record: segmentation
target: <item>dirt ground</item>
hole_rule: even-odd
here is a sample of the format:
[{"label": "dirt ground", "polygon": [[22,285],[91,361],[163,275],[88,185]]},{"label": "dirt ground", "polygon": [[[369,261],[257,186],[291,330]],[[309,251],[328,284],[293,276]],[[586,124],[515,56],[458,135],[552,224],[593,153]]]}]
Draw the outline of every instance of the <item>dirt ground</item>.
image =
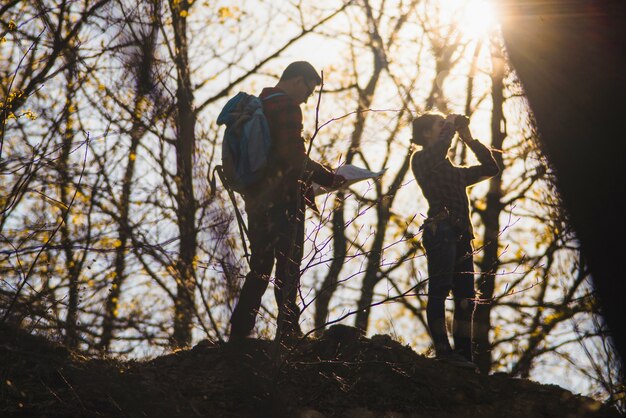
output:
[{"label": "dirt ground", "polygon": [[204,340],[194,347],[150,360],[124,362],[107,359],[86,358],[43,339],[6,327],[0,327],[0,417],[254,417],[341,418],[468,417],[494,418],[577,417],[620,417],[617,411],[589,398],[576,395],[555,385],[543,385],[529,380],[512,378],[502,374],[482,375],[471,369],[462,368],[422,356],[384,334],[365,339],[352,327],[338,325],[330,328],[320,338],[304,340],[292,348],[281,347],[272,341],[252,339],[237,343],[214,344]]}]

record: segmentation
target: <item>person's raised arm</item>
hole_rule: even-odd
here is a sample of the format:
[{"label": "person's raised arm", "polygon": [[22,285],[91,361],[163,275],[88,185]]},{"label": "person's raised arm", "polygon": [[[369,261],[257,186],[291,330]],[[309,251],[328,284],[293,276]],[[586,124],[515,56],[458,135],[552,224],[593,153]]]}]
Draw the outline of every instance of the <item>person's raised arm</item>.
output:
[{"label": "person's raised arm", "polygon": [[460,138],[472,151],[476,156],[480,164],[473,166],[460,168],[464,174],[466,182],[468,186],[497,175],[500,171],[500,169],[492,154],[491,150],[484,145],[479,141],[473,138],[469,127],[464,127],[458,131]]}]

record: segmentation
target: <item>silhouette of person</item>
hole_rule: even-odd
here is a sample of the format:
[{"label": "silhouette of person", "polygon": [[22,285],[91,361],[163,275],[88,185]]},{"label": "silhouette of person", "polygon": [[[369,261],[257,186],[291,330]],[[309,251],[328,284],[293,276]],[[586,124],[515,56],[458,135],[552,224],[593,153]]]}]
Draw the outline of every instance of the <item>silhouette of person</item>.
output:
[{"label": "silhouette of person", "polygon": [[[429,279],[428,288],[427,321],[437,358],[468,363],[472,361],[472,323],[475,293],[472,239],[474,238],[467,192],[468,186],[497,175],[500,170],[490,150],[472,136],[467,117],[453,114],[446,116],[435,112],[424,114],[414,119],[412,126],[413,134],[411,142],[424,148],[412,154],[411,167],[416,180],[428,202],[428,216],[423,225],[423,243],[426,253]],[[479,164],[472,166],[458,166],[452,163],[448,157],[451,141],[457,131],[462,142],[477,156]],[[453,327],[454,351],[449,342],[445,320],[445,300],[452,291],[455,305]]]},{"label": "silhouette of person", "polygon": [[297,293],[300,281],[300,265],[303,254],[305,209],[307,204],[315,209],[312,181],[323,186],[338,187],[346,181],[343,177],[335,174],[328,168],[308,157],[305,151],[305,143],[302,137],[303,119],[300,107],[313,94],[315,87],[321,84],[321,77],[310,63],[296,60],[285,68],[278,83],[273,87],[265,87],[260,94],[272,141],[272,147],[268,170],[259,185],[243,195],[248,223],[248,236],[250,244],[250,270],[247,275],[231,317],[229,341],[238,340],[248,337],[254,326],[263,295],[267,288],[276,261],[276,268],[274,285],[276,301],[278,305],[277,338],[285,341],[303,336],[299,324],[300,310],[297,303]]}]

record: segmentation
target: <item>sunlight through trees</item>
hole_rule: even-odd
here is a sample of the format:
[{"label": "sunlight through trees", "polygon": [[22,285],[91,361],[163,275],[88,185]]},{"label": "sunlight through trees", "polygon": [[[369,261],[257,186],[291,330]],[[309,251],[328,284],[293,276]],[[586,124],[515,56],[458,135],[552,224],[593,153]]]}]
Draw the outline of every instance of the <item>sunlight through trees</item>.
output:
[{"label": "sunlight through trees", "polygon": [[[14,0],[0,7],[0,141],[0,313],[2,320],[63,341],[70,349],[143,358],[206,340],[222,341],[227,333],[229,317],[247,268],[231,201],[219,181],[212,190],[211,173],[220,160],[222,133],[214,120],[227,99],[240,90],[256,94],[265,86],[274,85],[286,62],[307,59],[323,72],[324,82],[319,103],[311,99],[302,110],[313,157],[332,166],[349,163],[386,173],[380,182],[368,182],[316,198],[321,211],[307,218],[300,304],[303,308],[302,329],[313,336],[334,322],[356,325],[368,334],[385,333],[425,354],[431,346],[425,320],[427,272],[420,228],[428,206],[409,170],[411,119],[428,110],[468,114],[474,134],[495,151],[502,174],[469,190],[477,236],[474,242],[479,300],[474,327],[481,371],[506,373],[552,383],[605,400],[624,396],[616,380],[617,366],[579,248],[554,185],[554,173],[537,145],[537,133],[516,74],[510,69],[493,13],[483,1],[396,0],[391,2],[340,0],[299,2],[252,0],[218,1],[158,0],[142,3],[119,0],[41,2]],[[270,292],[266,293],[255,336],[273,338],[277,314]],[[455,163],[474,163],[455,139]]]}]

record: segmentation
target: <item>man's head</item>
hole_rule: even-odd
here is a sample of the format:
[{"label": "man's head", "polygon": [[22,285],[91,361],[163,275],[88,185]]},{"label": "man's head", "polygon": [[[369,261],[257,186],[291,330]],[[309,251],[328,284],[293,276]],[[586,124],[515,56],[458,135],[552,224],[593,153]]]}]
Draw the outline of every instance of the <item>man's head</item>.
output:
[{"label": "man's head", "polygon": [[297,103],[306,103],[307,99],[313,94],[315,87],[321,84],[321,78],[313,66],[309,63],[305,61],[295,61],[288,65],[283,72],[279,81],[276,87],[281,89]]},{"label": "man's head", "polygon": [[428,112],[414,119],[412,123],[412,136],[411,143],[425,147],[429,146],[437,140],[444,125],[445,119],[443,114],[435,112]]}]

